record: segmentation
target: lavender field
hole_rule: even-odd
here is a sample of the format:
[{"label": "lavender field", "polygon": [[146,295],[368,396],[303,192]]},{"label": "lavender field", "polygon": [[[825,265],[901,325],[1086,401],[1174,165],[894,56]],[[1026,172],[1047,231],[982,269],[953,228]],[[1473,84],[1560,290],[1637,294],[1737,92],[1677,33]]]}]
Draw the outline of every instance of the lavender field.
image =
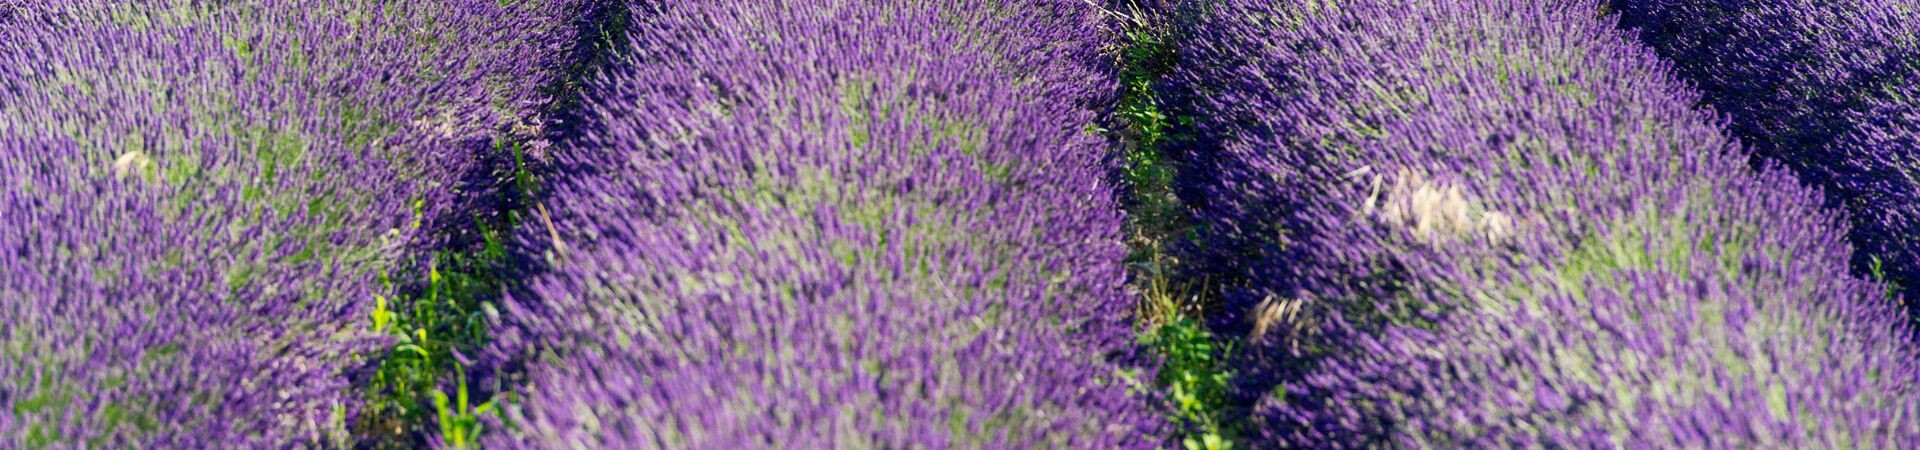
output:
[{"label": "lavender field", "polygon": [[1920,0],[0,0],[0,449],[398,448],[615,449],[1920,448],[1920,284]]}]

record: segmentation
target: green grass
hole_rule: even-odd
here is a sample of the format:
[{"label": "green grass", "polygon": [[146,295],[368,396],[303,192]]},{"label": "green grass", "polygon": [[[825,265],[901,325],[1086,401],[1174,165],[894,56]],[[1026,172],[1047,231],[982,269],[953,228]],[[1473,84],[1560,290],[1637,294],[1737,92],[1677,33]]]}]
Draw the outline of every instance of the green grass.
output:
[{"label": "green grass", "polygon": [[1229,399],[1228,390],[1233,375],[1222,356],[1228,352],[1202,324],[1193,319],[1182,317],[1173,322],[1161,324],[1142,333],[1141,342],[1165,359],[1155,381],[1175,411],[1177,422],[1182,425],[1182,445],[1189,450],[1219,450],[1232,448],[1233,426],[1222,413]]}]

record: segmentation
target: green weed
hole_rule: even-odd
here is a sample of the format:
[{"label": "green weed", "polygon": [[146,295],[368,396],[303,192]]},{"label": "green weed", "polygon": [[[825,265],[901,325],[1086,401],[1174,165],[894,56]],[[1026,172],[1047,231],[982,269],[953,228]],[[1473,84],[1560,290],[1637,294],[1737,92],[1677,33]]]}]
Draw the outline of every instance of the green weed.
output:
[{"label": "green weed", "polygon": [[[478,250],[444,252],[436,256],[428,269],[427,284],[418,295],[375,299],[375,308],[368,314],[372,328],[393,336],[395,343],[372,378],[367,415],[372,424],[363,427],[389,445],[417,438],[411,433],[422,432],[429,423],[437,423],[440,438],[447,444],[464,447],[479,435],[480,416],[492,410],[492,401],[473,405],[467,381],[469,368],[459,355],[472,354],[487,343],[487,317],[495,314],[493,305],[485,300],[506,287],[506,281],[497,277],[494,269],[507,261],[501,228],[476,221],[485,242]],[[452,383],[451,396],[445,389]]]},{"label": "green weed", "polygon": [[1226,416],[1232,375],[1225,358],[1232,352],[1201,323],[1215,294],[1206,281],[1187,277],[1181,269],[1182,261],[1169,252],[1170,245],[1192,237],[1188,210],[1174,193],[1178,164],[1162,149],[1179,138],[1179,129],[1190,121],[1168,115],[1154,86],[1172,70],[1175,57],[1168,28],[1158,17],[1131,5],[1126,12],[1108,11],[1119,22],[1122,39],[1118,54],[1122,90],[1116,112],[1117,130],[1111,130],[1122,152],[1121,177],[1127,190],[1128,230],[1131,252],[1128,263],[1136,289],[1143,294],[1137,311],[1142,343],[1164,359],[1155,383],[1173,409],[1182,432],[1181,445],[1188,450],[1225,450],[1233,448],[1236,426]]}]

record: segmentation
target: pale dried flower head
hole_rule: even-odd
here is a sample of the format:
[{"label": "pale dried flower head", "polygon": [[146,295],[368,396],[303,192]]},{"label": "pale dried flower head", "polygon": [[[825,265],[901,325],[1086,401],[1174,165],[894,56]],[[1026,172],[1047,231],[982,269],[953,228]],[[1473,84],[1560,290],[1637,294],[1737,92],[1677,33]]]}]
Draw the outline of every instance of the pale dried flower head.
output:
[{"label": "pale dried flower head", "polygon": [[1254,308],[1253,327],[1249,335],[1250,342],[1264,340],[1269,332],[1283,331],[1293,350],[1297,352],[1300,333],[1303,329],[1306,300],[1301,298],[1277,299],[1270,295]]},{"label": "pale dried flower head", "polygon": [[1390,226],[1407,230],[1430,245],[1436,245],[1450,239],[1462,239],[1478,235],[1496,243],[1503,242],[1515,233],[1515,223],[1511,216],[1497,211],[1488,211],[1468,196],[1460,186],[1427,179],[1422,174],[1408,170],[1401,170],[1395,177],[1391,187],[1382,193],[1383,177],[1376,175],[1373,179],[1370,195],[1361,209],[1362,215],[1370,215]]},{"label": "pale dried flower head", "polygon": [[154,164],[151,158],[141,151],[137,150],[133,150],[123,154],[116,159],[112,166],[115,177],[119,179],[124,179],[129,173],[138,174],[145,173],[151,170]]}]

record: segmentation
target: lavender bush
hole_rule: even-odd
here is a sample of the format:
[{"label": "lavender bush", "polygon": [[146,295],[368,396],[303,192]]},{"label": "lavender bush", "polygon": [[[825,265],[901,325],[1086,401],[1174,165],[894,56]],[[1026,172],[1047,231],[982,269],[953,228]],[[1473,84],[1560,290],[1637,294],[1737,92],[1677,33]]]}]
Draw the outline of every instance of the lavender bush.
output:
[{"label": "lavender bush", "polygon": [[[348,403],[347,381],[338,373],[356,362],[354,354],[378,343],[331,316],[352,316],[356,311],[331,311],[330,297],[373,297],[372,285],[342,277],[306,243],[287,238],[283,230],[321,226],[325,219],[300,211],[282,212],[250,206],[240,189],[168,185],[131,176],[98,176],[68,164],[68,156],[85,150],[69,141],[8,140],[0,145],[8,159],[0,238],[7,244],[0,290],[0,308],[8,319],[0,328],[5,357],[0,359],[0,399],[9,419],[0,424],[3,447],[145,447],[266,446],[337,441]],[[178,207],[179,199],[194,197],[196,208]],[[259,216],[240,218],[235,211],[259,210]]]},{"label": "lavender bush", "polygon": [[1914,122],[1895,119],[1914,114],[1920,101],[1911,96],[1920,62],[1920,3],[1912,0],[1764,1],[1732,0],[1617,0],[1609,4],[1621,16],[1621,25],[1634,31],[1660,55],[1672,61],[1681,78],[1697,85],[1704,93],[1703,102],[1730,118],[1729,130],[1762,159],[1781,163],[1794,170],[1803,182],[1822,188],[1830,205],[1846,209],[1851,222],[1855,273],[1880,272],[1902,289],[1920,286],[1920,176],[1920,147],[1896,137],[1920,132]]},{"label": "lavender bush", "polygon": [[0,287],[0,335],[7,357],[0,359],[0,447],[274,447],[339,444],[355,407],[349,379],[385,341],[370,330],[367,316],[377,299],[396,294],[379,279],[417,269],[419,250],[430,246],[469,174],[482,171],[479,153],[501,136],[527,135],[543,99],[532,86],[556,75],[533,59],[558,43],[528,39],[552,31],[560,4],[456,0],[389,5],[348,1],[246,2],[72,0],[29,4],[0,23],[0,142],[7,178],[3,213],[8,254]]},{"label": "lavender bush", "polygon": [[1077,1],[812,1],[776,3],[725,0],[632,6],[631,50],[592,88],[588,132],[557,153],[550,223],[535,224],[522,237],[527,246],[540,249],[549,269],[503,310],[495,358],[528,358],[528,386],[489,440],[492,447],[800,448],[875,447],[990,447],[1141,448],[1161,445],[1162,420],[1146,394],[1129,392],[1140,376],[1109,361],[1131,353],[1117,206],[1103,180],[1103,138],[1088,131],[1113,76],[1095,50],[1102,36],[1096,11]]},{"label": "lavender bush", "polygon": [[[1920,382],[1912,326],[1894,305],[1920,274],[1920,5],[1904,1],[1560,0],[796,0],[607,1],[599,0],[0,0],[0,449],[457,447],[532,448],[1217,448],[1244,436],[1252,447],[1509,447],[1920,448]],[[1143,279],[1128,280],[1126,242],[1143,242]],[[1169,316],[1134,322],[1140,288]]]},{"label": "lavender bush", "polygon": [[1247,361],[1244,391],[1256,398],[1254,426],[1264,444],[1315,447],[1411,446],[1748,447],[1911,447],[1920,436],[1913,356],[1906,329],[1878,284],[1847,275],[1846,227],[1820,209],[1821,198],[1776,167],[1749,173],[1744,156],[1653,53],[1630,42],[1592,0],[1353,1],[1334,4],[1230,0],[1189,4],[1176,87],[1198,117],[1188,181],[1208,238],[1202,250],[1214,269],[1240,284],[1229,292],[1230,328],[1259,345]]}]

